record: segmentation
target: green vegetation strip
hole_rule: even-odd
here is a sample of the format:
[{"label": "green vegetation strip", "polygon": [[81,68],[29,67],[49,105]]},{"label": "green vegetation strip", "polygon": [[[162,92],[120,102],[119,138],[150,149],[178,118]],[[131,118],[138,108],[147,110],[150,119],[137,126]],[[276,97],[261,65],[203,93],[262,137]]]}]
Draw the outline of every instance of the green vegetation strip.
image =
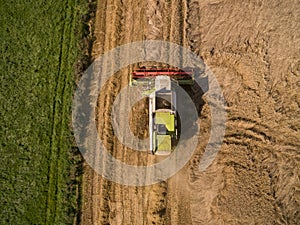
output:
[{"label": "green vegetation strip", "polygon": [[78,194],[74,187],[74,168],[77,162],[71,152],[73,138],[70,130],[72,97],[75,77],[74,72],[75,64],[80,54],[79,49],[79,40],[82,34],[81,25],[82,16],[87,13],[87,3],[83,0],[70,0],[66,1],[46,0],[42,1],[30,0],[16,0],[10,1],[0,0],[0,22],[1,26],[0,41],[0,69],[1,73],[0,80],[0,188],[0,224],[73,224],[78,214]]}]

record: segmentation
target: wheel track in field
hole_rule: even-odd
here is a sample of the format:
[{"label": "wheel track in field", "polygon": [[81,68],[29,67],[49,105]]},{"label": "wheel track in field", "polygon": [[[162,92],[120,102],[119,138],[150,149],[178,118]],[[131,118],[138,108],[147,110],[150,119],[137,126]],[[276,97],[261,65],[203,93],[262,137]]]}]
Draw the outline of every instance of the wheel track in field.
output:
[{"label": "wheel track in field", "polygon": [[[84,191],[86,198],[85,202],[88,206],[83,210],[82,224],[95,224],[99,223],[106,224],[109,220],[109,214],[106,212],[109,211],[109,201],[110,197],[111,183],[100,176],[90,168],[88,168],[85,176],[86,180],[86,191]],[[112,34],[119,28],[121,19],[120,14],[113,10],[112,10],[119,3],[119,1],[107,2],[108,1],[102,3],[102,7],[100,7],[101,12],[97,12],[97,16],[96,20],[98,20],[99,27],[95,26],[95,36],[99,38],[95,44],[98,48],[94,48],[93,54],[95,55],[102,54],[111,49],[116,45],[117,40],[119,37]],[[115,95],[119,88],[117,83],[117,86],[110,86],[102,88],[107,91],[108,95],[101,93],[97,105],[97,122],[104,122],[102,126],[98,126],[99,135],[107,149],[111,153],[113,153],[112,148],[113,147],[110,138],[112,130],[111,126],[106,118],[109,118],[110,112],[110,107],[109,107],[113,100],[113,96]],[[102,161],[104,169],[108,169],[105,159],[100,159],[98,154],[95,153],[94,161]],[[108,24],[107,21],[112,21],[113,23]],[[85,210],[89,213],[83,213]],[[112,13],[109,13],[111,9]],[[103,15],[102,13],[107,12]]]},{"label": "wheel track in field", "polygon": [[[98,122],[98,128],[99,134],[107,151],[115,157],[116,153],[115,148],[115,143],[113,137],[113,131],[112,126],[110,120],[111,110],[111,106],[117,94],[120,89],[122,84],[118,82],[112,76],[109,80],[113,85],[107,85],[107,88],[101,89],[106,91],[104,95],[104,93],[100,94],[100,97],[98,101],[99,106],[98,109],[103,108],[103,112],[102,116],[97,113],[99,119]],[[110,30],[105,31],[105,48],[104,52],[112,49],[116,47],[120,44],[122,36],[122,30],[124,18],[123,2],[117,0],[109,3],[105,9],[109,12],[113,12],[107,14],[107,20],[112,22],[109,26]],[[95,175],[96,179],[93,185],[94,189],[98,192],[100,188],[99,200],[95,202],[93,210],[98,214],[97,219],[96,217],[95,222],[102,224],[109,224],[111,219],[110,217],[111,207],[111,201],[113,197],[114,191],[114,184],[107,180],[99,177],[99,175]],[[106,159],[100,159],[104,164],[104,169],[112,170],[115,168],[109,168]],[[108,66],[114,67],[118,65],[105,65]],[[103,101],[103,105],[101,104]]]},{"label": "wheel track in field", "polygon": [[[126,187],[122,185],[116,184],[112,184],[112,188],[113,190],[111,194],[114,198],[114,201],[110,201],[111,208],[110,215],[110,224],[134,224],[134,220],[141,220],[137,211],[134,207],[141,205],[135,202],[142,197],[137,195],[139,194],[134,187]],[[134,38],[139,38],[140,34],[133,28],[136,27],[141,27],[140,21],[134,18],[130,11],[131,7],[134,3],[131,1],[125,1],[124,4],[124,8],[122,9],[125,14],[123,21],[122,31],[121,35],[124,39],[118,44],[124,44],[130,42]],[[119,159],[127,163],[139,161],[136,154],[132,157],[132,151],[123,146],[115,137],[114,140],[114,156]],[[123,88],[128,84],[130,68],[126,68],[121,71],[118,77],[118,81]],[[127,99],[123,97],[121,101],[121,107],[119,112],[117,112],[117,118],[123,118],[122,111],[123,113],[125,107],[129,104],[131,99]],[[119,123],[123,127],[126,120],[120,119]],[[126,24],[131,24],[132,26],[125,27]],[[121,175],[126,176],[126,173]],[[129,57],[128,55],[123,57]]]},{"label": "wheel track in field", "polygon": [[198,55],[200,54],[201,41],[200,24],[200,9],[199,2],[196,0],[187,0],[186,2],[188,12],[186,18],[185,16],[186,28],[186,43],[188,48],[193,52]]},{"label": "wheel track in field", "polygon": [[[227,165],[223,171],[224,182],[222,188],[219,192],[217,199],[223,199],[218,203],[221,205],[228,201],[228,196],[232,195],[230,188],[226,188],[228,180],[233,179],[242,189],[246,187],[244,196],[248,196],[254,193],[259,193],[259,190],[263,190],[268,197],[265,199],[257,199],[257,203],[262,207],[265,215],[266,221],[275,220],[277,224],[295,224],[297,216],[293,212],[293,208],[295,209],[299,203],[296,197],[293,193],[297,188],[298,179],[295,174],[299,174],[299,159],[295,158],[299,145],[292,144],[283,138],[279,140],[276,134],[278,127],[274,127],[272,123],[239,116],[228,119],[227,130],[224,141],[225,149],[223,153],[225,165]],[[232,176],[232,171],[228,172],[229,168],[233,168],[241,174],[245,176]],[[241,203],[235,203],[242,209],[246,206]],[[291,218],[285,218],[286,214],[293,215]],[[240,194],[236,194],[236,198],[243,198]],[[253,184],[259,184],[259,188]],[[289,171],[290,176],[285,173]],[[273,205],[269,204],[272,202],[276,203]],[[295,143],[295,137],[292,143]],[[230,187],[232,184],[228,184]]]},{"label": "wheel track in field", "polygon": [[[62,215],[57,214],[62,210],[59,210],[63,195],[66,187],[61,187],[62,174],[62,169],[60,164],[62,159],[62,155],[60,147],[63,145],[64,129],[64,120],[66,117],[66,111],[68,111],[64,103],[67,101],[69,96],[66,92],[70,91],[68,86],[71,80],[72,74],[67,72],[72,70],[67,65],[71,49],[70,46],[72,43],[72,33],[75,27],[74,20],[74,14],[72,11],[72,7],[76,6],[76,2],[70,1],[66,1],[66,6],[70,9],[65,11],[65,20],[61,35],[61,45],[58,65],[59,65],[57,73],[58,78],[54,92],[54,99],[52,120],[52,132],[50,140],[50,146],[51,150],[50,155],[50,161],[48,177],[48,181],[49,185],[48,190],[48,194],[46,202],[46,213],[45,224],[50,224],[57,223],[61,219]],[[67,36],[71,34],[71,37]]]}]

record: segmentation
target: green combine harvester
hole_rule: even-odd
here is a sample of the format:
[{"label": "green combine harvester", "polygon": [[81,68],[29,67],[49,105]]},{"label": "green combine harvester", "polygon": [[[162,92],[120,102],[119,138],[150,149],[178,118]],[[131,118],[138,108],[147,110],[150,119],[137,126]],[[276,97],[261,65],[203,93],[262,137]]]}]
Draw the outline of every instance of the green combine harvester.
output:
[{"label": "green combine harvester", "polygon": [[132,72],[130,79],[130,85],[141,85],[144,89],[144,95],[149,96],[149,124],[150,146],[150,153],[158,155],[168,155],[172,153],[174,146],[178,138],[178,119],[176,109],[177,105],[176,96],[174,85],[192,85],[194,82],[194,74],[192,69],[186,70],[163,68],[159,69],[155,68],[145,69],[147,68],[141,68]]}]

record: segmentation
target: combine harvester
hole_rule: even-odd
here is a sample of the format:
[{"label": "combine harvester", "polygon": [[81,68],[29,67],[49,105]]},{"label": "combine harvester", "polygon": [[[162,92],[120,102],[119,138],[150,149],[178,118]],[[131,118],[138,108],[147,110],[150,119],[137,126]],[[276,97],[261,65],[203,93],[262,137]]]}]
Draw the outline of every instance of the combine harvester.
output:
[{"label": "combine harvester", "polygon": [[149,125],[150,147],[150,153],[158,155],[167,155],[171,154],[178,139],[178,118],[176,110],[177,105],[176,96],[175,85],[192,85],[194,82],[194,72],[192,69],[184,70],[173,68],[140,68],[131,72],[130,85],[137,85],[143,87],[143,94],[149,98]]}]

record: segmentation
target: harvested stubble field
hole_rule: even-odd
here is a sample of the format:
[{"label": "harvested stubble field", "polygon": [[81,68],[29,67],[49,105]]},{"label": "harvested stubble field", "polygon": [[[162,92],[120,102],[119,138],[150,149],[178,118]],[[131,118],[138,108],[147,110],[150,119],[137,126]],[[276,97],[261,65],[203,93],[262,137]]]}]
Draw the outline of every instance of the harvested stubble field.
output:
[{"label": "harvested stubble field", "polygon": [[[300,224],[300,182],[299,178],[300,162],[300,121],[299,117],[300,91],[300,3],[296,0],[243,1],[225,0],[168,0],[162,1],[104,0],[98,2],[94,31],[95,40],[92,50],[92,55],[94,59],[120,45],[131,42],[146,40],[165,40],[182,45],[200,56],[213,72],[221,86],[227,103],[227,126],[224,142],[213,164],[204,172],[198,171],[198,165],[206,145],[210,131],[210,107],[205,103],[202,107],[198,122],[201,126],[200,143],[194,156],[180,172],[166,181],[146,187],[129,187],[111,182],[98,175],[86,164],[84,165],[83,188],[82,224],[213,224]],[[125,68],[113,76],[105,86],[98,99],[97,117],[99,134],[109,152],[115,157],[125,162],[136,165],[152,164],[158,159],[146,153],[136,152],[123,146],[114,135],[111,122],[111,106],[120,90],[127,85],[130,68]],[[133,107],[131,115],[131,130],[138,136],[147,136],[146,99]],[[95,160],[100,160],[97,155],[95,151]],[[123,105],[130,104],[130,99]],[[137,119],[133,115],[140,115]]]}]

